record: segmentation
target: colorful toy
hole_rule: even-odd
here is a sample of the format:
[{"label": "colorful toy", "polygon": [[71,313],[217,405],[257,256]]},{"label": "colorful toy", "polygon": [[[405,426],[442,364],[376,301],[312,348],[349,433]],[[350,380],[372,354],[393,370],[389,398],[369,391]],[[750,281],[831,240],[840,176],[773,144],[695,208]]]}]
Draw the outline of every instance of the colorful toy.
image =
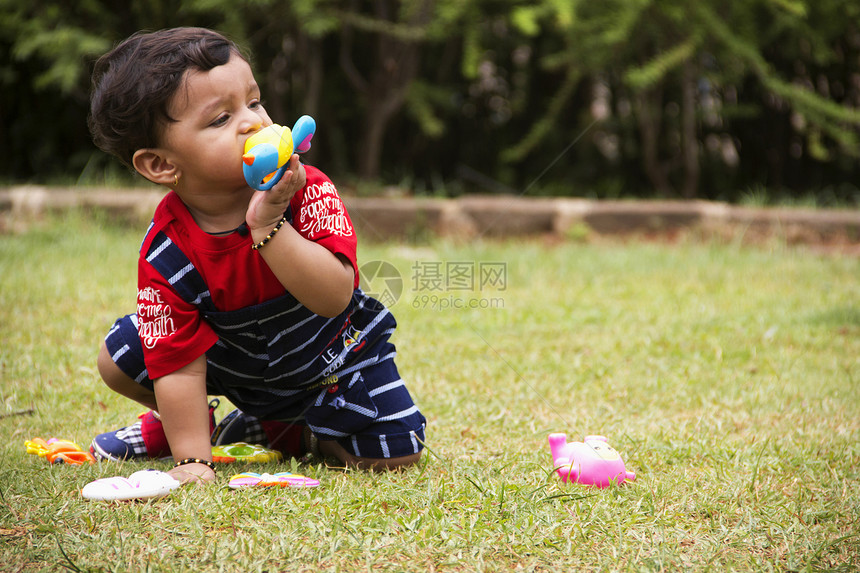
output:
[{"label": "colorful toy", "polygon": [[626,471],[625,465],[618,452],[608,445],[606,437],[595,435],[585,436],[584,442],[567,442],[566,435],[562,433],[553,433],[548,438],[554,465],[563,482],[575,482],[586,485],[591,485],[603,488],[613,483],[618,484],[635,480],[635,473]]},{"label": "colorful toy", "polygon": [[96,461],[92,454],[86,451],[82,450],[80,446],[70,440],[63,440],[55,438],[51,438],[46,441],[37,437],[25,442],[26,452],[46,458],[52,464],[64,463],[74,465],[80,465],[85,462],[94,463]]},{"label": "colorful toy", "polygon": [[166,473],[158,470],[151,469],[135,472],[127,478],[119,476],[99,479],[89,483],[80,490],[84,499],[110,501],[123,501],[137,499],[141,500],[162,497],[180,486],[180,482]]},{"label": "colorful toy", "polygon": [[[243,173],[248,185],[257,190],[269,190],[279,181],[288,167],[289,160],[293,153],[304,153],[310,149],[316,126],[314,119],[307,114],[298,119],[292,130],[286,127],[275,124],[263,128],[249,137],[245,144],[243,159]],[[298,143],[294,149],[294,141]]]},{"label": "colorful toy", "polygon": [[262,474],[250,472],[245,472],[233,476],[230,480],[228,486],[233,489],[241,489],[251,487],[270,487],[274,486],[285,487],[303,487],[310,488],[320,486],[320,481],[310,478],[297,474],[293,474],[289,472],[283,472],[272,474],[264,473]]},{"label": "colorful toy", "polygon": [[219,463],[230,463],[238,461],[247,462],[268,462],[279,461],[283,459],[281,452],[274,450],[255,444],[250,444],[243,442],[239,442],[231,444],[214,446],[212,448],[213,461]]}]

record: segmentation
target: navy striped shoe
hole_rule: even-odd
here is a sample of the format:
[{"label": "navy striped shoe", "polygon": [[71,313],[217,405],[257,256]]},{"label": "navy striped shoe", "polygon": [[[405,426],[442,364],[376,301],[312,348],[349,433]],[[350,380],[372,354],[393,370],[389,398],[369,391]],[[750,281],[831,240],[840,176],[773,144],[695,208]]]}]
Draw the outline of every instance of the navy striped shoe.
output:
[{"label": "navy striped shoe", "polygon": [[[95,437],[90,446],[90,451],[96,459],[115,461],[134,459],[159,459],[172,457],[160,418],[153,410],[139,415],[139,420],[131,425],[114,431],[104,433]],[[209,402],[210,430],[215,428],[214,412],[221,401],[215,398]]]},{"label": "navy striped shoe", "polygon": [[240,442],[262,445],[268,447],[268,440],[259,420],[252,416],[245,414],[240,409],[235,409],[226,415],[217,425],[211,435],[211,443],[213,446],[230,444]]}]

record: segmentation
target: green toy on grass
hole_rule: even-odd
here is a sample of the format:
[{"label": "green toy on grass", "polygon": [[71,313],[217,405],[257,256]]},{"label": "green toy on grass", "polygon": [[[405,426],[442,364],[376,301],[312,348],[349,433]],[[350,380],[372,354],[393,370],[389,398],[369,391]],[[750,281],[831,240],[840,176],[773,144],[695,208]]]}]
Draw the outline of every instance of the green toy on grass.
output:
[{"label": "green toy on grass", "polygon": [[268,462],[279,461],[283,459],[282,454],[278,451],[267,448],[257,444],[251,444],[243,442],[238,442],[232,444],[213,446],[212,449],[213,461],[217,463],[250,462]]}]

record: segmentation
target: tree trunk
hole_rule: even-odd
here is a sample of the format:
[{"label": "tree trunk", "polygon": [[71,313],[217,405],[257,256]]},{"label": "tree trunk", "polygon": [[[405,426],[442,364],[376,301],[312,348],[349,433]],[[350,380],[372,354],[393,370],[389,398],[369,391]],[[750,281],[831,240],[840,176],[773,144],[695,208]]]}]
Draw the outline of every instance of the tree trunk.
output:
[{"label": "tree trunk", "polygon": [[682,82],[682,110],[681,125],[682,135],[681,140],[684,171],[684,177],[681,192],[683,197],[689,199],[695,198],[698,194],[698,189],[700,174],[699,151],[699,144],[697,133],[696,113],[697,109],[696,94],[696,70],[692,60],[688,60],[684,63]]},{"label": "tree trunk", "polygon": [[[359,159],[360,163],[358,171],[360,177],[367,180],[377,179],[380,173],[383,145],[387,128],[391,120],[404,104],[409,86],[416,76],[418,70],[419,48],[416,44],[404,45],[399,42],[389,41],[382,43],[391,44],[388,49],[400,51],[397,57],[381,55],[382,65],[374,72],[368,93],[368,103],[365,120],[365,127]],[[380,52],[386,51],[380,48]]]},{"label": "tree trunk", "polygon": [[304,91],[301,112],[315,117],[319,112],[319,108],[322,97],[322,89],[324,77],[324,67],[322,55],[322,46],[320,40],[301,34],[298,39],[304,63]]},{"label": "tree trunk", "polygon": [[[421,40],[417,38],[407,40],[377,32],[376,52],[372,72],[367,80],[355,66],[352,59],[352,29],[345,24],[342,34],[340,58],[341,67],[355,90],[362,94],[366,100],[364,130],[360,137],[357,172],[362,179],[371,180],[379,177],[381,170],[381,160],[385,135],[390,121],[404,104],[409,87],[418,74],[421,48]],[[433,0],[425,0],[421,8],[415,11],[408,25],[418,27],[426,25],[431,15]],[[390,21],[391,15],[397,13],[396,9],[388,6],[383,2],[377,2],[375,15],[380,22]]]},{"label": "tree trunk", "polygon": [[666,169],[660,158],[659,148],[662,119],[662,87],[658,86],[639,92],[635,96],[637,104],[637,118],[639,127],[642,152],[643,169],[658,195],[665,197],[674,194],[669,180]]}]

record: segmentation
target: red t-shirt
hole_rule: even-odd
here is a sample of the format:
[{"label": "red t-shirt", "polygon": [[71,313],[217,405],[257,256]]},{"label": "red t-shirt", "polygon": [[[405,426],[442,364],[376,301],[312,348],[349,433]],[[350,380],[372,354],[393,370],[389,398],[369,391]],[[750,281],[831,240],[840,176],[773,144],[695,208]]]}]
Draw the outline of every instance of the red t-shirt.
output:
[{"label": "red t-shirt", "polygon": [[[212,302],[219,311],[231,311],[262,303],[287,293],[258,252],[251,248],[252,236],[235,233],[224,236],[213,236],[201,230],[178,195],[171,191],[157,207],[152,224],[142,245],[139,262],[137,307],[138,327],[149,377],[155,379],[171,373],[188,364],[205,352],[217,341],[217,336],[203,318],[195,305],[183,300],[173,287],[145,258],[155,236],[161,231],[182,250],[200,274],[208,287]],[[347,212],[334,186],[327,176],[314,167],[305,166],[308,184],[291,199],[292,226],[305,238],[325,246],[328,250],[349,260],[355,270],[355,288],[359,283],[356,256],[356,235]]]}]

